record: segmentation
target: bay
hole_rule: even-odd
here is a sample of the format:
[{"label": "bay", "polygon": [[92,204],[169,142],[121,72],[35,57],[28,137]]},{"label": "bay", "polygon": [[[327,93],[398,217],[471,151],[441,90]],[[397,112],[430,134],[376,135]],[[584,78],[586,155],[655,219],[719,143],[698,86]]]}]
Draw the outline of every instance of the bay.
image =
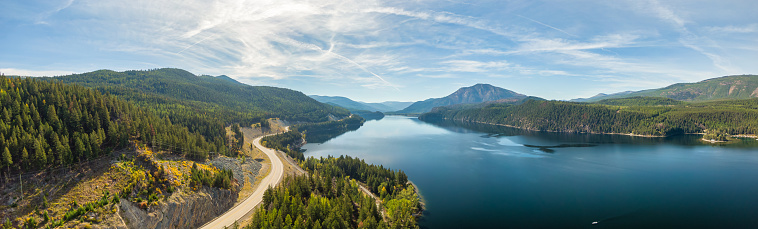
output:
[{"label": "bay", "polygon": [[[489,125],[458,123],[426,123],[410,117],[388,116],[383,119],[366,122],[360,129],[344,134],[320,144],[309,143],[304,146],[306,156],[320,157],[346,155],[362,158],[367,162],[405,171],[413,182],[418,186],[426,204],[426,209],[420,223],[423,228],[673,228],[677,227],[700,228],[758,228],[758,158],[758,142],[752,139],[743,139],[737,143],[722,145],[712,145],[699,141],[697,135],[687,135],[664,138],[647,138],[616,135],[599,135],[534,132]],[[594,221],[598,221],[599,225],[590,225]]]}]

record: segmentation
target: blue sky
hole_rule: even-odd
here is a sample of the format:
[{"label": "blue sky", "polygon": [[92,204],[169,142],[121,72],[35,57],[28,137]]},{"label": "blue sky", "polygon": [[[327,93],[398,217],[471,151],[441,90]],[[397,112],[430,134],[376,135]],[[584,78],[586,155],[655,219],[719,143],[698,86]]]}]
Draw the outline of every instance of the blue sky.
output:
[{"label": "blue sky", "polygon": [[758,74],[758,1],[642,0],[587,1],[583,0],[511,1],[337,0],[333,1],[243,0],[216,1],[204,0],[169,1],[139,0],[122,1],[104,0],[3,0],[0,14],[0,73],[40,76],[87,72],[102,69],[123,70],[171,67],[186,69],[196,74],[227,75],[250,85],[266,85],[290,88],[309,94],[346,96],[355,100],[371,102],[388,101],[413,101],[445,96],[460,87],[481,83],[488,83],[521,93],[551,99],[568,99],[622,91],[654,88],[680,82],[694,82],[713,77],[736,74]]}]

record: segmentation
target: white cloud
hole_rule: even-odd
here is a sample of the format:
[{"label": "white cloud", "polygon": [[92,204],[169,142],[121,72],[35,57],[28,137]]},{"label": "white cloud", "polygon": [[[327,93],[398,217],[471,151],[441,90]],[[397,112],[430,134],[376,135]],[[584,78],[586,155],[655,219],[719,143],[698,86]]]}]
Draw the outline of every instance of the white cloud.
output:
[{"label": "white cloud", "polygon": [[[56,24],[47,27],[78,35],[72,39],[95,46],[104,53],[95,53],[97,57],[129,56],[130,63],[149,62],[138,66],[168,66],[184,68],[199,74],[226,75],[249,82],[274,84],[304,79],[302,84],[319,79],[321,85],[355,86],[392,91],[424,80],[411,78],[451,78],[486,77],[490,80],[506,77],[522,76],[537,79],[543,76],[589,78],[619,85],[643,85],[655,78],[664,78],[668,81],[685,80],[741,71],[732,61],[734,50],[745,52],[755,49],[755,42],[734,44],[723,50],[717,42],[706,36],[721,33],[740,35],[758,32],[758,25],[752,22],[728,21],[731,26],[711,27],[698,27],[697,17],[676,2],[634,1],[638,8],[582,1],[569,4],[536,3],[532,1],[449,6],[458,3],[426,1],[342,0],[206,0],[168,1],[138,0],[129,1],[67,0],[48,8],[56,13],[47,20]],[[688,70],[695,58],[712,62],[713,66],[696,66],[698,70]],[[578,12],[594,12],[603,17],[594,18],[571,14]],[[62,62],[50,61],[44,66],[65,66]],[[31,25],[37,19],[28,19]],[[703,55],[691,55],[693,51]],[[679,56],[686,51],[688,56]]]},{"label": "white cloud", "polygon": [[706,29],[714,33],[725,33],[729,34],[734,33],[758,33],[758,24],[748,24],[750,25],[737,26],[733,25],[720,27],[707,27]]},{"label": "white cloud", "polygon": [[663,5],[657,0],[648,0],[649,9],[650,9],[661,19],[672,24],[676,30],[678,30],[681,35],[679,41],[682,45],[700,53],[712,60],[713,65],[728,74],[733,74],[740,73],[743,71],[737,67],[732,65],[730,60],[716,53],[715,51],[707,50],[703,46],[719,47],[716,43],[706,37],[702,37],[690,31],[686,26],[687,22],[673,11],[669,8]]},{"label": "white cloud", "polygon": [[57,70],[32,70],[26,69],[6,68],[0,68],[0,73],[6,75],[29,76],[33,76],[37,77],[42,76],[57,76],[74,74],[77,73],[73,71]]},{"label": "white cloud", "polygon": [[484,72],[501,71],[506,70],[512,67],[512,65],[505,61],[493,61],[487,62],[468,60],[451,60],[447,61],[444,61],[439,64],[446,66],[442,68],[443,71],[452,72],[470,72],[475,73]]}]

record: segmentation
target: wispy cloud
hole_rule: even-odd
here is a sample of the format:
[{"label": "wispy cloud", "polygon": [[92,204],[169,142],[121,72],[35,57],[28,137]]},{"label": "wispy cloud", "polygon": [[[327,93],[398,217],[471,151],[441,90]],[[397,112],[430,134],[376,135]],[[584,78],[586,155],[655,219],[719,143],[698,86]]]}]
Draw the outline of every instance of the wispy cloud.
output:
[{"label": "wispy cloud", "polygon": [[6,75],[29,76],[33,76],[37,77],[42,76],[56,76],[67,75],[77,73],[73,71],[53,70],[31,70],[27,69],[5,68],[0,68],[0,73]]},{"label": "wispy cloud", "polygon": [[579,36],[570,33],[558,28],[552,26],[536,20],[520,15],[517,15],[517,16],[528,20],[533,22],[544,26],[560,32],[570,36],[577,37]]},{"label": "wispy cloud", "polygon": [[51,10],[46,11],[38,15],[38,18],[35,24],[49,24],[47,21],[49,17],[71,6],[74,2],[74,0],[65,0],[57,6],[56,6]]},{"label": "wispy cloud", "polygon": [[[33,66],[77,66],[70,69],[101,68],[180,67],[199,74],[228,75],[249,83],[287,86],[299,89],[312,89],[316,85],[328,87],[332,90],[360,88],[381,91],[404,100],[401,96],[421,96],[421,90],[398,90],[422,85],[426,88],[444,88],[438,82],[461,83],[472,78],[497,81],[509,76],[511,80],[539,81],[547,78],[568,81],[589,80],[604,86],[635,88],[651,84],[700,80],[704,78],[758,69],[735,55],[752,55],[758,46],[752,35],[758,32],[758,24],[746,15],[715,23],[702,23],[708,10],[688,8],[688,4],[652,0],[604,3],[585,1],[558,4],[548,1],[500,1],[465,3],[453,1],[315,0],[204,0],[170,1],[136,0],[129,1],[65,0],[45,4],[12,1],[0,11],[0,21],[23,21],[15,33],[3,35],[8,39],[0,43],[0,50],[13,50],[0,58],[5,69],[29,69]],[[714,4],[722,13],[740,7]],[[110,64],[121,62],[137,63],[132,65]],[[27,23],[32,28],[22,31]],[[28,72],[38,75],[46,72]],[[50,71],[55,74],[67,71]]]},{"label": "wispy cloud", "polygon": [[717,46],[713,41],[705,37],[699,36],[688,29],[686,25],[687,22],[672,10],[662,4],[657,0],[649,0],[648,2],[651,10],[660,18],[672,24],[673,26],[681,35],[679,40],[682,45],[700,53],[712,60],[714,66],[722,70],[728,74],[734,74],[742,72],[742,70],[732,65],[728,58],[723,57],[716,53],[705,49],[700,43],[707,43],[713,46]]},{"label": "wispy cloud", "polygon": [[708,30],[714,33],[724,33],[728,34],[735,33],[758,33],[758,24],[748,24],[750,25],[739,26],[733,25],[718,27],[707,27],[707,31]]}]

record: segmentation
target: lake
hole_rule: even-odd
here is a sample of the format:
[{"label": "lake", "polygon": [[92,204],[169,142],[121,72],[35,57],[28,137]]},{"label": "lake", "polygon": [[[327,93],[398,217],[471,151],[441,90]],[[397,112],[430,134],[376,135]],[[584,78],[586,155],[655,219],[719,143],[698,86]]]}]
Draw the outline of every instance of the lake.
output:
[{"label": "lake", "polygon": [[[701,143],[696,134],[663,138],[646,138],[614,135],[567,134],[524,131],[505,127],[459,123],[426,123],[410,117],[388,116],[380,120],[367,122],[358,130],[346,133],[321,144],[305,144],[305,156],[348,155],[361,158],[367,162],[405,171],[411,181],[417,184],[426,203],[426,210],[419,224],[426,228],[739,228],[758,228],[758,142],[752,139],[743,139],[739,143],[717,146]],[[594,221],[599,221],[599,225],[590,225]]]}]

